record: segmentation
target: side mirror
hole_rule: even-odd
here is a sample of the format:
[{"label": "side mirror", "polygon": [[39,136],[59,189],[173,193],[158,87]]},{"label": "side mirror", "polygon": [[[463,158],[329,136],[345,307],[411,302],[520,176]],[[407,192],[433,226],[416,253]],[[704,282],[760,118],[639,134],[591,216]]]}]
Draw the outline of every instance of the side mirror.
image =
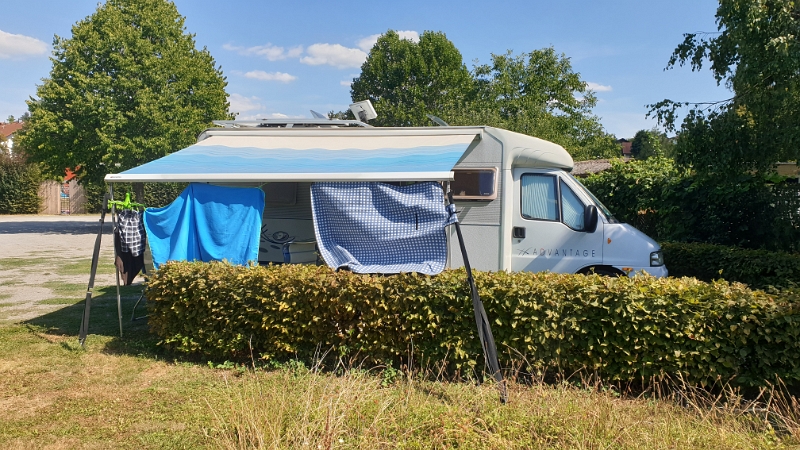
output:
[{"label": "side mirror", "polygon": [[589,233],[595,232],[597,226],[598,220],[598,214],[597,209],[595,205],[586,205],[584,212],[584,226],[582,231]]}]

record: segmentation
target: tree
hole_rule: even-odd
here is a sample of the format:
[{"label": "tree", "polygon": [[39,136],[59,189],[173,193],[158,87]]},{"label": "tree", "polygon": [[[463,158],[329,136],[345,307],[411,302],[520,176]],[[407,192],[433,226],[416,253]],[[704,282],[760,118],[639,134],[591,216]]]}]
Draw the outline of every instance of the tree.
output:
[{"label": "tree", "polygon": [[514,56],[509,52],[502,55],[493,55],[491,64],[477,65],[471,73],[463,63],[461,54],[443,33],[424,32],[418,44],[401,38],[392,30],[378,39],[351,88],[352,101],[370,99],[378,112],[375,124],[381,126],[420,126],[433,125],[426,115],[431,113],[452,125],[490,125],[535,136],[561,144],[577,159],[617,156],[618,150],[613,137],[604,132],[597,118],[590,113],[597,99],[572,68],[569,59],[550,48]]},{"label": "tree", "polygon": [[215,119],[229,119],[225,79],[207,49],[196,50],[193,35],[185,32],[184,19],[169,0],[109,0],[92,15],[73,25],[71,38],[54,37],[51,75],[37,88],[37,97],[28,101],[30,117],[17,142],[33,161],[41,162],[43,170],[50,176],[63,176],[64,168],[75,168],[83,183],[99,185],[106,174],[125,170],[162,156],[193,143],[197,134]]},{"label": "tree", "polygon": [[729,172],[767,171],[776,161],[800,158],[800,127],[796,124],[800,112],[800,41],[797,36],[800,29],[800,4],[792,0],[720,0],[716,15],[718,33],[688,33],[668,61],[668,66],[690,64],[693,70],[701,70],[707,62],[719,85],[723,83],[734,92],[732,97],[718,102],[702,103],[663,101],[651,106],[651,112],[669,127],[675,127],[677,108],[692,106],[682,125],[675,156],[679,163],[704,172]]},{"label": "tree", "polygon": [[499,127],[549,140],[564,146],[577,159],[585,159],[616,156],[619,152],[614,137],[604,132],[598,118],[591,113],[591,109],[596,105],[597,99],[577,72],[573,71],[569,58],[550,47],[514,56],[510,51],[503,55],[492,55],[492,63],[474,67],[476,98],[473,108],[478,111],[485,124]]},{"label": "tree", "polygon": [[8,146],[8,141],[4,135],[0,134],[0,159],[4,156],[10,156],[10,152]]},{"label": "tree", "polygon": [[431,124],[426,113],[445,118],[452,111],[465,104],[471,91],[472,79],[460,53],[444,33],[427,31],[421,35],[418,43],[400,37],[396,32],[390,30],[378,39],[361,68],[361,74],[352,81],[351,96],[354,101],[370,99],[379,115],[373,123],[378,126],[423,126]]},{"label": "tree", "polygon": [[661,145],[669,141],[665,134],[660,132],[656,127],[650,130],[642,130],[638,131],[632,141],[631,148],[632,155],[637,159],[645,160],[651,157],[660,157],[665,156],[665,148]]}]

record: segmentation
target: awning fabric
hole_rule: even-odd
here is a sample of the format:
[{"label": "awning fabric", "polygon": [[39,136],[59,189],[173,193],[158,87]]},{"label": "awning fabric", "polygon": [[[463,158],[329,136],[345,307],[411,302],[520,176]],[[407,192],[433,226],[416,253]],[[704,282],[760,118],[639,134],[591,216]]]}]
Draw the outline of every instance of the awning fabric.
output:
[{"label": "awning fabric", "polygon": [[400,134],[386,135],[360,133],[331,133],[315,135],[292,135],[245,133],[214,134],[196,144],[156,160],[118,174],[106,176],[106,182],[248,182],[271,181],[417,181],[452,180],[452,169],[476,136],[475,131],[450,134],[404,135]]},{"label": "awning fabric", "polygon": [[327,264],[334,269],[346,268],[356,273],[377,273],[390,274],[404,272],[415,272],[435,276],[445,268],[447,255],[447,236],[444,227],[452,222],[446,208],[441,184],[430,182],[401,186],[371,182],[335,183],[337,182],[314,183],[311,188],[313,216],[317,241],[320,253]]}]

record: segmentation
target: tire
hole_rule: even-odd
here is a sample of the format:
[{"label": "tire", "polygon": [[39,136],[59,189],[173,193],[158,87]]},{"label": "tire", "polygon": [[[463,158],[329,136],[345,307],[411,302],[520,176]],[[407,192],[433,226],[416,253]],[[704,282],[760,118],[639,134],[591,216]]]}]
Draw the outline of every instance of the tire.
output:
[{"label": "tire", "polygon": [[579,272],[583,274],[588,275],[593,273],[601,276],[614,277],[620,277],[625,275],[625,273],[611,267],[605,267],[601,266],[599,267],[590,267]]}]

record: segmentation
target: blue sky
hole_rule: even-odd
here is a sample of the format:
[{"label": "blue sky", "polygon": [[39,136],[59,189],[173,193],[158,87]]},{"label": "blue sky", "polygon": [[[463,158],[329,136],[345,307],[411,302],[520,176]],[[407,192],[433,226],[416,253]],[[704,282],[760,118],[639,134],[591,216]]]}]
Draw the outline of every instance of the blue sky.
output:
[{"label": "blue sky", "polygon": [[[608,132],[630,139],[637,130],[654,126],[655,121],[645,119],[646,105],[665,99],[699,101],[721,100],[729,96],[726,88],[717,86],[709,71],[693,72],[686,67],[664,71],[667,60],[685,32],[715,31],[714,13],[718,3],[710,0],[633,1],[487,1],[315,2],[174,0],[180,13],[186,18],[187,31],[195,34],[198,47],[207,47],[227,76],[232,110],[240,113],[239,118],[272,117],[310,117],[309,109],[324,113],[346,109],[350,101],[348,82],[358,75],[370,43],[388,29],[398,30],[411,39],[426,30],[443,31],[461,52],[468,67],[488,62],[491,54],[513,50],[515,54],[551,46],[571,59],[573,67],[594,89],[600,101],[594,111]],[[71,26],[95,11],[97,0],[31,0],[6,2],[0,20],[0,120],[22,114],[26,109],[25,101],[48,74],[51,66],[48,56],[54,34],[69,38]]]}]

